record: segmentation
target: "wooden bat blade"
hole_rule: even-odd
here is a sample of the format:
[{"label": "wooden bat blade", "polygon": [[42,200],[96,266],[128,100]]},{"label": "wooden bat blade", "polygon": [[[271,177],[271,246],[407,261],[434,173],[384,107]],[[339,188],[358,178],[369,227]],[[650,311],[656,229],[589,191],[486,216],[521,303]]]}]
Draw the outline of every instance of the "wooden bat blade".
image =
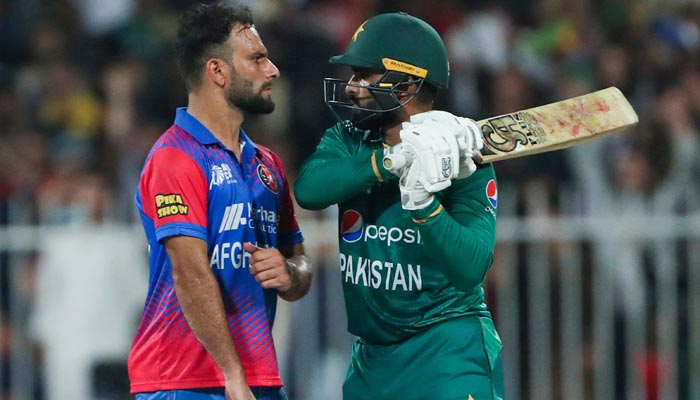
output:
[{"label": "wooden bat blade", "polygon": [[624,130],[638,123],[638,116],[620,90],[615,87],[610,87],[592,93],[532,108],[477,121],[484,138],[484,147],[482,151],[482,162],[486,163],[561,149]]}]

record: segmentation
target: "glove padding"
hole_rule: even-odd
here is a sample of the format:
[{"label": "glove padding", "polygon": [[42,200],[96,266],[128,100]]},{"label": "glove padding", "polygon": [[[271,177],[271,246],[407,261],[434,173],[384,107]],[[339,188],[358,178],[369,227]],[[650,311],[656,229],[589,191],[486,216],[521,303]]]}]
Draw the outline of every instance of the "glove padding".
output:
[{"label": "glove padding", "polygon": [[401,197],[402,208],[406,210],[418,210],[424,208],[432,202],[434,195],[426,190],[422,183],[423,179],[421,179],[422,171],[418,161],[414,161],[412,164],[402,169],[402,174],[399,180],[399,186]]},{"label": "glove padding", "polygon": [[421,209],[430,204],[435,193],[445,189],[451,185],[451,180],[459,175],[459,148],[454,134],[446,131],[440,124],[432,120],[427,120],[420,124],[404,122],[400,134],[402,141],[400,151],[412,159],[411,165],[403,168],[399,182],[402,206],[404,209],[411,210]]},{"label": "glove padding", "polygon": [[450,186],[452,179],[457,177],[459,173],[459,148],[454,134],[445,131],[444,127],[432,120],[427,120],[420,124],[415,124],[405,121],[400,132],[401,144],[401,152],[408,155],[412,162],[419,165],[420,172],[419,179],[426,190],[432,193],[440,191]]},{"label": "glove padding", "polygon": [[[388,156],[396,155],[398,154],[402,154],[403,148],[402,143],[397,143],[399,144],[392,145],[384,144],[383,151],[383,155],[382,160]],[[400,176],[401,174],[399,171],[395,170],[390,170],[391,173],[395,175]]]},{"label": "glove padding", "polygon": [[473,119],[456,116],[446,111],[432,110],[411,116],[410,122],[414,124],[422,124],[428,121],[433,121],[441,125],[445,131],[451,132],[457,140],[460,156],[458,180],[471,176],[476,170],[476,165],[473,158],[480,155],[480,150],[484,147],[483,137],[479,127]]}]

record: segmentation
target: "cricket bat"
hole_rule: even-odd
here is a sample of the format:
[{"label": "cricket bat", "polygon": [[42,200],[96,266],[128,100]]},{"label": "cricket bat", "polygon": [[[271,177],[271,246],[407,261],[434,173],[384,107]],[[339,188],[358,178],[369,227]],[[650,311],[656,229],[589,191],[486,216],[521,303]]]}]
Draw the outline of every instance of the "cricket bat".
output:
[{"label": "cricket bat", "polygon": [[[477,121],[483,135],[484,143],[479,162],[486,163],[562,149],[621,131],[638,123],[638,116],[620,90],[615,87],[608,88],[565,100]],[[390,170],[398,170],[411,162],[403,153],[386,155],[383,161],[386,168]]]}]

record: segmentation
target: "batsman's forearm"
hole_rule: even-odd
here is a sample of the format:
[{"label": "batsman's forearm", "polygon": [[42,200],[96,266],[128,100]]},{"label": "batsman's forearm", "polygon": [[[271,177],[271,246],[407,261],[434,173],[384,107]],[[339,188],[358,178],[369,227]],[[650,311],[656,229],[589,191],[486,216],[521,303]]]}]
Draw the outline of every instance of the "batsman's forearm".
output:
[{"label": "batsman's forearm", "polygon": [[294,184],[294,191],[296,199],[301,207],[312,210],[319,210],[340,203],[365,192],[374,185],[384,180],[386,176],[390,176],[387,170],[380,166],[382,153],[369,149],[358,154],[341,157],[325,157],[314,155],[302,166]]},{"label": "batsman's forearm", "polygon": [[[421,239],[426,249],[430,249],[435,268],[439,269],[450,281],[457,288],[468,293],[472,292],[482,281],[492,262],[495,243],[488,239],[494,236],[489,226],[483,226],[477,222],[465,227],[459,223],[443,209],[435,216],[424,222],[418,224],[421,235]],[[413,212],[414,216],[419,213]]]}]

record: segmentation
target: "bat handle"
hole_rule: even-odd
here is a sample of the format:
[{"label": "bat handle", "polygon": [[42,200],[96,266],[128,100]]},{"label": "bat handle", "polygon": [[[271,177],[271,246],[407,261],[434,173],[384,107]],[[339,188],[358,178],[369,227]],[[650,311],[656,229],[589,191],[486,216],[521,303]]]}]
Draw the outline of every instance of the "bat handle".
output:
[{"label": "bat handle", "polygon": [[[388,154],[383,157],[383,166],[393,174],[398,175],[402,168],[407,167],[411,165],[413,160],[412,153],[400,153]],[[477,151],[473,158],[477,164],[481,164],[484,162],[482,152]]]},{"label": "bat handle", "polygon": [[411,154],[407,153],[395,153],[393,154],[388,154],[383,157],[383,164],[386,169],[395,174],[396,174],[403,168],[410,165],[412,162],[412,158]]}]

